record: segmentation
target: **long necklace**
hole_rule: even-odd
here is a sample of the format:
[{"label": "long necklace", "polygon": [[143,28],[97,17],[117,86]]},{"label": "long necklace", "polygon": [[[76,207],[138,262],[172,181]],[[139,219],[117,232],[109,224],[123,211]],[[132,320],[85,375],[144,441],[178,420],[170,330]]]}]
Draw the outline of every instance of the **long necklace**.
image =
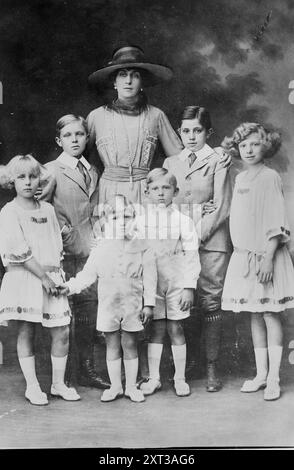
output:
[{"label": "long necklace", "polygon": [[253,182],[253,181],[261,172],[263,170],[265,166],[263,165],[252,175],[248,174],[248,169],[246,172],[244,176],[245,176],[245,182],[249,183]]},{"label": "long necklace", "polygon": [[138,122],[136,141],[135,148],[133,153],[133,157],[132,155],[129,136],[127,130],[125,119],[120,109],[119,113],[122,119],[123,124],[126,136],[128,147],[128,154],[129,166],[128,164],[129,172],[129,181],[131,189],[133,189],[133,164],[135,160],[137,153],[139,142],[140,133],[141,121],[141,115],[140,113],[137,120]]}]

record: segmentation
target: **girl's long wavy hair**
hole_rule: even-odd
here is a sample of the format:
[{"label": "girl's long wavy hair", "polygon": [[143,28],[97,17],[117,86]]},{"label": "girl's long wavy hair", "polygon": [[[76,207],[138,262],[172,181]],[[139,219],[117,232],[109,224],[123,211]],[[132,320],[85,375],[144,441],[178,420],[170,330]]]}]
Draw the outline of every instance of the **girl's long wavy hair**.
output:
[{"label": "girl's long wavy hair", "polygon": [[240,157],[238,146],[241,142],[251,135],[255,133],[259,135],[265,150],[264,154],[264,158],[269,158],[275,155],[279,149],[281,145],[281,136],[278,132],[274,131],[270,131],[265,128],[261,124],[257,123],[244,122],[239,126],[235,129],[231,137],[225,137],[221,145],[223,148],[233,156]]}]

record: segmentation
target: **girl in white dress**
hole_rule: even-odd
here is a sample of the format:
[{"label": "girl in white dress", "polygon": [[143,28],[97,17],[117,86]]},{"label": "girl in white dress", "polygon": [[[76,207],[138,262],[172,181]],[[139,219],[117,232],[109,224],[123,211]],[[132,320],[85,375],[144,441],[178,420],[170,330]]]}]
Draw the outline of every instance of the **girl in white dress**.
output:
[{"label": "girl in white dress", "polygon": [[25,396],[33,405],[44,405],[48,404],[47,396],[41,389],[36,376],[34,349],[34,341],[35,329],[37,322],[49,328],[52,339],[51,354],[53,375],[52,379],[51,394],[72,401],[81,399],[75,390],[64,385],[64,374],[67,360],[70,313],[67,296],[54,297],[58,292],[56,286],[63,282],[60,264],[62,252],[62,241],[59,227],[53,207],[49,203],[37,201],[34,196],[40,184],[41,172],[41,165],[30,155],[19,155],[14,157],[2,171],[1,186],[15,187],[16,197],[4,206],[0,213],[0,252],[6,271],[2,283],[0,293],[0,323],[9,320],[17,320],[19,324],[17,344],[17,351],[20,365],[26,381],[26,389]]},{"label": "girl in white dress", "polygon": [[243,123],[234,132],[232,138],[226,138],[223,143],[225,148],[237,150],[247,169],[237,176],[232,202],[230,217],[230,231],[234,249],[228,268],[223,292],[222,309],[237,312],[251,312],[251,327],[257,372],[254,380],[246,380],[241,389],[242,392],[255,392],[264,387],[264,400],[274,400],[280,398],[279,373],[283,344],[283,335],[280,315],[285,309],[294,307],[294,272],[292,262],[286,245],[290,234],[286,218],[281,179],[277,172],[264,166],[264,160],[275,153],[280,145],[280,136],[276,133],[267,132],[259,123]]}]

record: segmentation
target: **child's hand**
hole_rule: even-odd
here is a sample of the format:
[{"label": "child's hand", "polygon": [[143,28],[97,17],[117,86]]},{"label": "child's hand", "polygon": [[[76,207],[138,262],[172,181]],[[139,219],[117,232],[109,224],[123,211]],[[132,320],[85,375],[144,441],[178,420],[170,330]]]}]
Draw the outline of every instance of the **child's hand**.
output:
[{"label": "child's hand", "polygon": [[148,306],[144,306],[140,314],[140,318],[142,322],[143,326],[147,326],[147,325],[153,317],[153,307]]},{"label": "child's hand", "polygon": [[202,204],[202,217],[213,212],[217,209],[217,207],[213,200],[211,200],[206,203]]},{"label": "child's hand", "polygon": [[182,298],[181,296],[180,303],[180,309],[183,311],[189,310],[193,305],[194,299],[194,289],[190,288],[185,288],[183,291]]},{"label": "child's hand", "polygon": [[68,286],[66,284],[62,284],[57,286],[58,293],[56,294],[59,296],[64,295],[68,295],[70,291]]},{"label": "child's hand", "polygon": [[42,285],[46,292],[50,295],[56,296],[58,292],[57,287],[57,286],[47,274],[43,274],[45,275],[41,278]]},{"label": "child's hand", "polygon": [[273,269],[274,271],[273,263],[273,259],[274,258],[265,256],[265,257],[261,263],[260,266],[259,272],[257,274],[259,283],[266,283],[272,281],[273,277]]}]

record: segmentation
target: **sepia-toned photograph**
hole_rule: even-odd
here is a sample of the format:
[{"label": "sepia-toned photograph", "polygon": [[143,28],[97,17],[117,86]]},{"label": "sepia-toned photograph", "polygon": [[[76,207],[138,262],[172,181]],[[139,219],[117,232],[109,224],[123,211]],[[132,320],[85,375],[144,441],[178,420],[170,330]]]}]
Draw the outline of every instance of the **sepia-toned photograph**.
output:
[{"label": "sepia-toned photograph", "polygon": [[197,449],[294,449],[294,86],[294,2],[290,0],[0,0],[0,447],[0,451],[23,449],[95,449],[97,464],[136,468],[141,464],[195,465]]}]

